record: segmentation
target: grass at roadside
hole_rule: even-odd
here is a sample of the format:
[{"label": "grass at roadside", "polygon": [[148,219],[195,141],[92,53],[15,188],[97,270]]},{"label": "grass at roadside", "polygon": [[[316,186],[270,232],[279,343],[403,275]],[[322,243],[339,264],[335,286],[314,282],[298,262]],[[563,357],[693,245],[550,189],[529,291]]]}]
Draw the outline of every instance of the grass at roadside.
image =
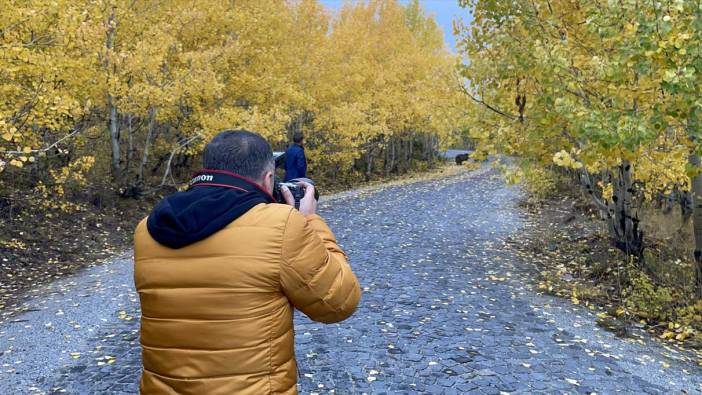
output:
[{"label": "grass at roadside", "polygon": [[612,246],[597,212],[585,201],[575,195],[564,193],[558,198],[529,196],[521,203],[535,223],[534,232],[527,236],[524,243],[514,243],[522,256],[536,264],[540,272],[538,288],[542,292],[568,298],[571,302],[598,311],[598,325],[621,336],[629,336],[636,330],[645,330],[670,347],[683,349],[696,354],[696,362],[702,366],[702,301],[695,300],[692,284],[692,262],[685,254],[686,250],[674,236],[664,234],[656,216],[646,215],[652,223],[642,224],[648,232],[645,265],[629,258]]}]

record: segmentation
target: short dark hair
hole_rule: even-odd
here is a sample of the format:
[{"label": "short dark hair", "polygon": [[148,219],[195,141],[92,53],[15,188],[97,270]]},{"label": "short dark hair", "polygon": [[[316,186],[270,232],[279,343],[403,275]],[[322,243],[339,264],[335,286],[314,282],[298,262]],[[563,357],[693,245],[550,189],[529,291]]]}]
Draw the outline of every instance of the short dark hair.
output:
[{"label": "short dark hair", "polygon": [[203,155],[203,167],[208,169],[229,171],[254,180],[258,180],[266,170],[273,166],[274,161],[271,145],[259,134],[243,130],[226,130],[219,133],[206,145]]},{"label": "short dark hair", "polygon": [[300,132],[295,132],[293,136],[293,142],[296,143],[300,143],[303,141],[304,137],[302,133]]}]

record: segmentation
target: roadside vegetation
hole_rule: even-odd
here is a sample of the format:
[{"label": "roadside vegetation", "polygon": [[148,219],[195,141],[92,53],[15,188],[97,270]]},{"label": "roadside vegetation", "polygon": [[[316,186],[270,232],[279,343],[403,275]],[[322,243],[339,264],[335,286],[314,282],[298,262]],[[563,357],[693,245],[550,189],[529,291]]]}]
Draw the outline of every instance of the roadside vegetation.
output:
[{"label": "roadside vegetation", "polygon": [[[544,213],[543,223],[550,226],[552,236],[534,249],[544,269],[543,290],[567,295],[576,303],[597,303],[612,307],[601,317],[605,326],[610,326],[609,317],[623,318],[625,322],[647,326],[663,340],[699,347],[702,343],[702,182],[699,139],[702,135],[702,102],[698,99],[702,81],[702,2],[687,0],[649,2],[627,1],[460,1],[475,18],[470,25],[458,26],[460,52],[465,59],[461,72],[468,82],[464,92],[470,100],[470,132],[479,144],[475,155],[500,154],[519,157],[519,166],[502,166],[509,181],[523,181],[534,197],[554,207],[568,206],[557,221]],[[580,225],[583,216],[591,219]],[[593,232],[582,230],[595,225]]]}]

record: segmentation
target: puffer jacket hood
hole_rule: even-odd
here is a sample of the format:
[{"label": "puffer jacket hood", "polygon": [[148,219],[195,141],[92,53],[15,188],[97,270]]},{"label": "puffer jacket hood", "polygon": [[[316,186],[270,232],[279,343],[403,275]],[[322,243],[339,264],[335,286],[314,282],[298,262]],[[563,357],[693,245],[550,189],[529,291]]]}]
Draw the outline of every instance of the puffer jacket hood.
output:
[{"label": "puffer jacket hood", "polygon": [[147,227],[151,236],[162,245],[176,249],[184,247],[204,239],[220,230],[255,206],[262,203],[275,203],[274,198],[254,182],[236,174],[220,170],[204,170],[195,174],[188,190],[176,193],[163,199],[154,207],[147,220]]}]

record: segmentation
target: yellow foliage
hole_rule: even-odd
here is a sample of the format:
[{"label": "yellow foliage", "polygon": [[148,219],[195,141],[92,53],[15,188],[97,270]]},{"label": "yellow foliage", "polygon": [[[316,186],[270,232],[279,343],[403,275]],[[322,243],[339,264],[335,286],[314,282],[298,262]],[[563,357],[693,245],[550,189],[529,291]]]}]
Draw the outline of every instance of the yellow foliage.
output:
[{"label": "yellow foliage", "polygon": [[[699,171],[687,165],[690,154],[696,150],[702,124],[702,104],[699,100],[699,91],[702,84],[702,62],[692,49],[702,40],[702,17],[694,2],[674,2],[665,7],[659,3],[579,1],[520,1],[504,2],[465,0],[460,3],[470,8],[474,19],[470,25],[458,26],[461,52],[465,59],[461,72],[468,81],[465,90],[472,100],[469,121],[480,150],[518,156],[547,167],[552,164],[606,178],[617,174],[617,165],[630,164],[633,180],[648,198],[676,189],[689,191],[691,175]],[[600,183],[603,197],[612,196],[611,183]],[[664,7],[667,16],[659,17]]]},{"label": "yellow foliage", "polygon": [[564,150],[562,150],[554,154],[553,161],[554,163],[560,166],[569,168],[574,169],[579,169],[583,167],[582,163],[574,159],[569,153]]},{"label": "yellow foliage", "polygon": [[158,160],[156,168],[163,166],[170,153],[192,157],[198,154],[207,139],[223,129],[244,128],[259,132],[275,145],[286,143],[294,130],[305,130],[309,152],[317,159],[309,163],[313,171],[325,168],[344,173],[363,155],[373,156],[395,144],[425,140],[433,151],[454,141],[465,128],[465,99],[458,89],[461,77],[456,70],[457,58],[445,48],[439,28],[433,18],[424,14],[416,0],[404,5],[395,0],[375,0],[347,4],[334,16],[317,1],[244,0],[235,2],[212,0],[178,0],[157,2],[122,0],[57,0],[49,3],[38,0],[8,0],[0,10],[0,26],[5,26],[0,37],[0,97],[0,169],[42,171],[41,193],[63,195],[65,182],[86,183],[86,171],[92,167],[104,178],[111,171],[115,184],[143,182],[142,175]]}]

